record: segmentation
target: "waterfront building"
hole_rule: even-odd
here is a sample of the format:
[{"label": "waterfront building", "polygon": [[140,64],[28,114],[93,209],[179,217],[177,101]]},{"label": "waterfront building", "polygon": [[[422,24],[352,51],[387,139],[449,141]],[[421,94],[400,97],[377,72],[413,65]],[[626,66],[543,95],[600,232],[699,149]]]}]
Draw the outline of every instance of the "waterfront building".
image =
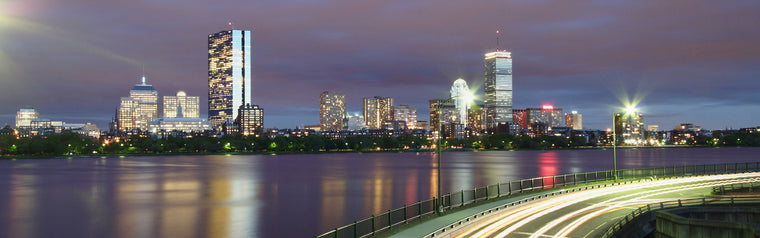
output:
[{"label": "waterfront building", "polygon": [[482,132],[486,130],[486,121],[485,117],[487,112],[482,104],[478,105],[472,105],[468,111],[468,120],[467,127],[472,131],[478,132]]},{"label": "waterfront building", "polygon": [[614,126],[616,138],[617,142],[632,145],[641,145],[644,141],[644,128],[643,130],[644,121],[643,114],[635,112],[630,113],[616,113],[614,116]]},{"label": "waterfront building", "polygon": [[511,124],[513,119],[512,113],[513,101],[513,88],[512,65],[512,59],[511,52],[498,50],[491,52],[485,54],[485,69],[484,92],[485,100],[484,105],[487,111],[486,120],[487,126],[490,131],[496,130],[501,125]]},{"label": "waterfront building", "polygon": [[527,109],[513,109],[513,123],[518,126],[520,127],[518,128],[524,130],[529,128],[528,125],[529,124],[528,119],[528,113]]},{"label": "waterfront building", "polygon": [[243,30],[226,30],[220,32],[208,35],[208,92],[209,120],[215,129],[220,130],[223,124],[228,121],[238,118],[238,109],[242,106],[252,103],[251,68],[251,32]]},{"label": "waterfront building", "polygon": [[357,131],[367,129],[365,121],[363,115],[362,115],[358,113],[353,113],[355,114],[346,114],[346,116],[345,121],[346,121],[344,130],[351,131]]},{"label": "waterfront building", "polygon": [[408,129],[414,130],[418,128],[416,124],[417,122],[417,111],[416,106],[404,105],[399,105],[394,108],[394,119],[400,121],[404,121],[406,125],[404,126]]},{"label": "waterfront building", "polygon": [[339,131],[344,129],[344,115],[346,114],[345,107],[345,94],[343,94],[326,91],[320,94],[320,127],[321,131]]},{"label": "waterfront building", "polygon": [[393,99],[389,97],[384,97],[376,96],[372,98],[363,98],[363,113],[366,124],[368,129],[380,129],[384,126],[386,121],[394,120],[393,115]]},{"label": "waterfront building", "polygon": [[467,127],[468,119],[468,111],[471,107],[472,95],[467,85],[466,81],[460,78],[455,81],[452,86],[450,92],[450,96],[454,103],[456,111],[456,123],[463,125],[463,127]]},{"label": "waterfront building", "polygon": [[89,123],[67,123],[63,122],[62,127],[63,132],[69,132],[76,133],[82,136],[85,136],[95,138],[99,138],[100,136],[101,131],[99,130],[95,124]]},{"label": "waterfront building", "polygon": [[[443,137],[448,138],[451,134],[447,133],[453,130],[446,130],[446,128],[464,128],[462,124],[458,123],[457,116],[458,112],[455,105],[453,101],[450,101],[442,99],[434,99],[429,101],[430,123],[429,125],[431,133],[435,134],[439,133],[439,122],[442,129],[440,129],[444,132]],[[460,126],[451,126],[454,124],[458,124]]]},{"label": "waterfront building", "polygon": [[246,136],[251,135],[255,135],[257,136],[263,133],[263,121],[264,115],[263,109],[257,105],[246,104],[246,105],[240,107],[238,111],[238,117],[236,121],[238,127],[239,133]]},{"label": "waterfront building", "polygon": [[[174,96],[163,96],[163,118],[175,118],[179,117],[186,118],[199,118],[199,96],[187,96],[184,91],[180,91]],[[181,111],[182,115],[177,114]]]},{"label": "waterfront building", "polygon": [[62,132],[64,123],[61,121],[54,121],[49,119],[43,118],[36,118],[30,122],[28,134],[34,136],[40,135],[44,135],[57,134]]},{"label": "waterfront building", "polygon": [[176,132],[189,133],[198,132],[202,132],[212,130],[211,126],[208,120],[200,118],[193,118],[176,117],[172,118],[159,118],[152,120],[149,126],[149,129],[152,134],[156,134]]},{"label": "waterfront building", "polygon": [[122,97],[119,110],[118,122],[119,130],[125,132],[139,130],[148,130],[148,126],[149,122],[158,117],[158,93],[152,85],[147,84],[145,76],[143,74],[140,84],[136,84],[130,91],[130,97]]},{"label": "waterfront building", "polygon": [[540,108],[527,108],[527,123],[540,123],[545,125],[549,127],[565,127],[565,122],[563,116],[563,112],[562,108],[555,108],[551,105],[545,105]]},{"label": "waterfront building", "polygon": [[581,130],[583,129],[582,124],[582,114],[581,114],[576,111],[571,111],[571,113],[566,113],[565,116],[565,124],[566,126],[571,128],[574,130]]},{"label": "waterfront building", "polygon": [[648,125],[647,128],[648,131],[655,132],[659,131],[659,125]]},{"label": "waterfront building", "polygon": [[428,121],[417,121],[416,124],[417,129],[420,130],[426,130],[430,131],[429,124],[428,126]]},{"label": "waterfront building", "polygon": [[16,129],[27,129],[31,126],[31,122],[39,117],[39,113],[35,111],[35,109],[31,107],[25,107],[20,109],[17,113],[16,117],[15,126]]}]

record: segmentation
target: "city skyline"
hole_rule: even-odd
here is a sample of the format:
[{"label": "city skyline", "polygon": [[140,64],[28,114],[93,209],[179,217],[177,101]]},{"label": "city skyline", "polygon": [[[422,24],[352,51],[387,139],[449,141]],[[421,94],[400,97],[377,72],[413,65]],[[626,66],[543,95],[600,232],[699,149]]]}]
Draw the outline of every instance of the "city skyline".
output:
[{"label": "city skyline", "polygon": [[[169,2],[131,3],[127,9],[119,3],[90,3],[86,1],[8,1],[0,9],[0,77],[4,86],[0,91],[0,124],[13,125],[17,110],[29,105],[46,117],[64,121],[93,122],[104,130],[118,105],[118,99],[142,72],[145,64],[145,74],[162,96],[182,90],[191,95],[207,95],[207,56],[204,49],[204,35],[230,28],[252,30],[253,102],[267,109],[266,127],[290,128],[318,123],[319,106],[314,100],[323,90],[346,94],[346,112],[362,111],[361,99],[378,95],[394,98],[394,103],[417,106],[421,120],[427,120],[427,100],[445,97],[452,82],[461,76],[483,100],[483,54],[496,49],[496,30],[501,30],[499,46],[514,54],[514,108],[526,108],[547,104],[584,113],[584,128],[605,129],[611,126],[610,115],[624,104],[618,98],[638,99],[647,122],[668,130],[683,122],[700,125],[707,130],[756,126],[760,102],[755,92],[760,85],[755,79],[760,73],[760,49],[754,44],[760,37],[756,28],[758,3],[738,1],[717,5],[697,1],[598,3],[540,3],[528,2],[482,3],[428,2],[360,3],[338,1],[330,3],[302,2],[313,8],[293,7],[286,3],[229,3],[213,8],[203,3],[177,5]],[[208,108],[201,107],[200,116],[208,115]],[[427,14],[410,14],[424,8]],[[292,20],[275,17],[286,13]]]}]

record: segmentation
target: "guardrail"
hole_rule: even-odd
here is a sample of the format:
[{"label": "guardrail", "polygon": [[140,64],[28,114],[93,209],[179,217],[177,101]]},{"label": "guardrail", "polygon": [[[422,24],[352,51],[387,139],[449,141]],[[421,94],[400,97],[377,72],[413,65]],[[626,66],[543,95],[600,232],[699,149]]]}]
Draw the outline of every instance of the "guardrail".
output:
[{"label": "guardrail", "polygon": [[760,196],[730,196],[728,197],[719,197],[677,200],[650,204],[640,207],[624,217],[610,227],[601,237],[604,238],[608,238],[615,237],[622,229],[636,218],[654,211],[671,208],[690,206],[719,205],[752,204],[757,204],[760,200]]},{"label": "guardrail", "polygon": [[[745,163],[736,163],[693,165],[659,167],[611,170],[570,174],[526,179],[495,184],[446,194],[442,196],[441,201],[445,211],[498,198],[514,196],[528,192],[578,185],[589,183],[614,180],[614,174],[618,174],[618,179],[626,179],[649,178],[660,176],[690,176],[760,171],[760,162],[749,162]],[[439,202],[437,198],[432,198],[427,200],[420,201],[365,218],[329,231],[314,237],[319,238],[333,237],[337,238],[350,237],[358,238],[371,236],[435,214],[435,209]],[[435,236],[437,231],[430,235]]]}]

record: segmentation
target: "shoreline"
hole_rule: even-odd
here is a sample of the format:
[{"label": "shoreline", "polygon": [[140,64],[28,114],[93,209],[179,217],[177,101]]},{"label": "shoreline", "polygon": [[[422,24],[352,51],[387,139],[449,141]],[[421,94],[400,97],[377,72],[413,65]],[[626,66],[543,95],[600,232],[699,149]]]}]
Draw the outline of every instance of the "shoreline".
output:
[{"label": "shoreline", "polygon": [[[90,158],[97,157],[112,157],[135,156],[167,156],[190,155],[275,155],[298,154],[309,154],[352,153],[399,153],[422,152],[435,152],[438,150],[430,149],[399,149],[397,150],[366,150],[362,151],[348,150],[324,151],[291,151],[273,152],[269,151],[231,152],[178,152],[156,153],[134,153],[94,154],[51,155],[0,155],[0,160],[38,159],[70,159],[74,157],[86,157]],[[470,148],[452,149],[445,149],[441,152],[467,152],[490,151],[530,151],[543,150],[547,151],[560,150],[595,150],[593,149],[603,150],[612,149],[612,146],[581,146],[570,148],[542,149],[474,149]],[[666,145],[662,146],[616,146],[616,149],[659,149],[682,148],[727,148],[725,147],[682,145]],[[729,148],[741,148],[745,146],[735,146]]]}]

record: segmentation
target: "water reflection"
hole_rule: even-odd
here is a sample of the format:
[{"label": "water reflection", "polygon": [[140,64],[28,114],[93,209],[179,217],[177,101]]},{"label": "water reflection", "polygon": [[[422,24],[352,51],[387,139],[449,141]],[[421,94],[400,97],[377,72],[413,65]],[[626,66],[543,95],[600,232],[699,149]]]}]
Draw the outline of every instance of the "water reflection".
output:
[{"label": "water reflection", "polygon": [[[437,196],[438,174],[435,153],[345,153],[347,154],[206,156],[120,157],[0,161],[0,237],[49,237],[53,236],[76,237],[310,237],[366,217],[421,200]],[[444,152],[441,173],[444,193],[518,179],[611,169],[611,150],[560,150],[556,151],[510,151]],[[618,150],[618,168],[646,167],[733,162],[754,162],[760,148],[652,149]],[[548,186],[552,180],[544,180]]]}]

